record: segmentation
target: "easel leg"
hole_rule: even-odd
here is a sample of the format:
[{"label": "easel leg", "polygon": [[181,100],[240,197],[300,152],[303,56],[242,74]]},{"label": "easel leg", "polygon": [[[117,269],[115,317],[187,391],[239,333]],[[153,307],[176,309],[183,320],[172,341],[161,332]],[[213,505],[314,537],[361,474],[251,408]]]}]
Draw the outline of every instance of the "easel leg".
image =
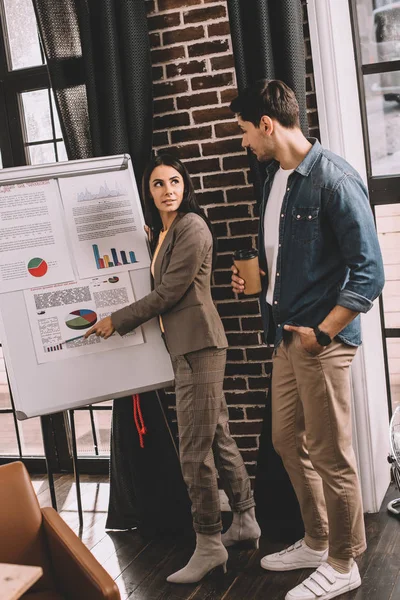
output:
[{"label": "easel leg", "polygon": [[54,483],[54,478],[52,469],[51,464],[49,449],[49,432],[51,421],[50,422],[51,416],[44,416],[40,418],[41,424],[42,434],[45,456],[46,468],[48,477],[49,485],[52,507],[57,511],[57,504]]},{"label": "easel leg", "polygon": [[72,454],[74,474],[76,489],[78,512],[79,518],[80,528],[83,528],[83,516],[81,499],[80,482],[79,468],[78,463],[77,451],[76,436],[74,414],[74,410],[69,410],[70,422],[70,438],[72,450]]}]

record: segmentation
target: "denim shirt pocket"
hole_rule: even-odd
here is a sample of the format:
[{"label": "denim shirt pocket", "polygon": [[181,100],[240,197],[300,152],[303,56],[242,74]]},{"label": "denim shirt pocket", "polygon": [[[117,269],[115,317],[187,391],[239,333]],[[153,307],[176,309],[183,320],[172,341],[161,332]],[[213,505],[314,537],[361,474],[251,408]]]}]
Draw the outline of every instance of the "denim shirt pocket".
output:
[{"label": "denim shirt pocket", "polygon": [[292,210],[292,237],[295,242],[304,243],[309,243],[318,238],[319,234],[319,207],[312,206],[314,207],[295,206]]}]

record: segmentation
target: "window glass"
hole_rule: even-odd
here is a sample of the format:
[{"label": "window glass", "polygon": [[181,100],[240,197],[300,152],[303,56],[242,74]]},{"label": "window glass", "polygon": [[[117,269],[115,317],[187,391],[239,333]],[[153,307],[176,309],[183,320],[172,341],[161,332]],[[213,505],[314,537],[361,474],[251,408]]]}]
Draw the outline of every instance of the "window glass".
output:
[{"label": "window glass", "polygon": [[0,346],[0,409],[7,409],[11,408],[11,401],[9,391],[7,378],[4,359],[3,356],[3,351]]},{"label": "window glass", "polygon": [[22,421],[18,421],[18,425],[20,437],[22,452],[23,456],[44,456],[44,450],[40,418],[32,418]]},{"label": "window glass", "polygon": [[400,246],[400,204],[389,204],[375,206],[376,221],[379,240],[382,251],[385,273],[386,282],[383,292],[383,300],[385,319],[385,327],[389,329],[396,328],[400,328],[400,254],[399,250]]},{"label": "window glass", "polygon": [[393,413],[400,404],[400,338],[388,338],[387,341],[389,372],[391,390],[392,406]]},{"label": "window glass", "polygon": [[[78,455],[95,455],[95,448],[89,410],[78,410],[74,412]],[[94,419],[99,455],[109,455],[110,451],[110,442],[111,426],[112,410],[96,410],[96,405],[93,408]],[[110,401],[102,404],[107,405],[111,405]]]},{"label": "window glass", "polygon": [[23,112],[23,118],[25,126],[26,138],[26,142],[33,142],[52,139],[53,135],[50,110],[49,95],[47,89],[43,89],[22,93],[21,96]]},{"label": "window glass", "polygon": [[5,25],[6,41],[8,48],[10,70],[18,69],[42,65],[43,63],[36,21],[32,0],[3,0],[5,16]]},{"label": "window glass", "polygon": [[0,414],[0,455],[11,456],[19,456],[18,446],[16,433],[14,423],[14,416],[10,413]]},{"label": "window glass", "polygon": [[29,146],[28,147],[29,164],[33,165],[38,164],[45,164],[55,162],[55,152],[53,142],[48,144],[44,144]]},{"label": "window glass", "polygon": [[400,55],[400,3],[396,0],[357,0],[357,15],[360,39],[362,59],[362,64],[367,64],[386,61],[397,60]]},{"label": "window glass", "polygon": [[395,71],[364,76],[364,83],[367,113],[372,170],[372,176],[381,175],[400,174],[400,71]]}]

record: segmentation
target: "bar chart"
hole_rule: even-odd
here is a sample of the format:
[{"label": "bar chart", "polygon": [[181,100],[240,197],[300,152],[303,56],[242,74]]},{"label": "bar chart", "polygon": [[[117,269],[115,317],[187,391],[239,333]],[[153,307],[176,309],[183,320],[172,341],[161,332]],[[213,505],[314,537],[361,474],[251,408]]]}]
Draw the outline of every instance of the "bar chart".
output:
[{"label": "bar chart", "polygon": [[114,248],[111,248],[109,254],[100,255],[100,252],[97,244],[93,244],[92,247],[97,269],[102,269],[119,266],[123,265],[134,264],[138,262],[135,255],[135,252],[131,250],[130,251],[122,250],[118,251]]}]

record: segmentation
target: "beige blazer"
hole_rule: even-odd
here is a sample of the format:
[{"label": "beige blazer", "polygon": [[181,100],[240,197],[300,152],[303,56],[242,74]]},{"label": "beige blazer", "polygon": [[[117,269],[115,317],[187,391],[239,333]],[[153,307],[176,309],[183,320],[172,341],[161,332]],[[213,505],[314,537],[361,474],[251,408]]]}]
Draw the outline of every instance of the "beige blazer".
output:
[{"label": "beige blazer", "polygon": [[209,347],[226,348],[228,344],[222,323],[212,299],[211,293],[212,249],[213,241],[208,226],[201,217],[194,213],[179,214],[173,222],[161,246],[154,265],[154,288],[152,292],[132,304],[117,311],[111,315],[113,325],[118,333],[123,335],[158,315],[162,315],[166,341],[169,352],[174,355],[181,355]]}]

